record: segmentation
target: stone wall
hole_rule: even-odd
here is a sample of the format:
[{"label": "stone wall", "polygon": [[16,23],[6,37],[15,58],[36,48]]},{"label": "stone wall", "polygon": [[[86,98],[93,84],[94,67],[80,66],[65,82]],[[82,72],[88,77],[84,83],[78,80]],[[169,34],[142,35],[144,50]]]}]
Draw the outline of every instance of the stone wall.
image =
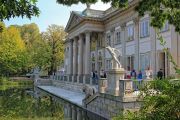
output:
[{"label": "stone wall", "polygon": [[140,108],[141,104],[141,102],[136,101],[137,99],[137,97],[117,97],[112,95],[104,94],[99,94],[95,99],[90,102],[86,104],[87,109],[96,113],[100,115],[105,117],[105,118],[109,119],[113,118],[113,117],[118,115],[121,114],[127,110],[138,110]]}]

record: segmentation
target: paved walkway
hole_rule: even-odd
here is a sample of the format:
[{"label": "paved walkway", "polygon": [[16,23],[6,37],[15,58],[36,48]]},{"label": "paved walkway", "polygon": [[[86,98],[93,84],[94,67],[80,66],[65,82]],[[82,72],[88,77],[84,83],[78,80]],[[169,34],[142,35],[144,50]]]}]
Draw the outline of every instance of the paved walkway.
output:
[{"label": "paved walkway", "polygon": [[82,106],[82,101],[85,97],[85,94],[83,93],[78,92],[74,91],[66,90],[58,87],[52,86],[38,86],[38,88],[43,89],[43,90],[52,94],[59,97],[69,101],[74,104],[76,104],[80,106]]}]

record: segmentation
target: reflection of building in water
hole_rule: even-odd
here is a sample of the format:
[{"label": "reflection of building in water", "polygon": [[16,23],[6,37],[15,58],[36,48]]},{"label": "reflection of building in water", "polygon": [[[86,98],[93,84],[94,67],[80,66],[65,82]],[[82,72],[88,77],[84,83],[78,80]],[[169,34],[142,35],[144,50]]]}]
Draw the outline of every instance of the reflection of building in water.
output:
[{"label": "reflection of building in water", "polygon": [[[137,71],[141,70],[144,74],[148,67],[152,70],[152,74],[155,75],[159,69],[163,69],[165,74],[168,75],[175,74],[172,64],[168,61],[167,56],[162,49],[163,49],[158,40],[154,29],[150,25],[150,17],[147,13],[144,17],[138,17],[138,13],[134,11],[134,8],[137,4],[138,0],[134,0],[130,2],[130,6],[125,10],[110,8],[104,11],[95,10],[87,8],[83,11],[72,11],[68,23],[66,27],[66,32],[68,32],[67,40],[65,45],[67,50],[65,54],[67,54],[65,57],[65,67],[67,74],[74,75],[88,75],[94,70],[98,70],[98,74],[101,69],[106,70],[112,68],[112,60],[111,56],[105,48],[108,45],[117,49],[122,52],[122,57],[117,58],[120,59],[123,67],[130,70],[134,69]],[[177,40],[180,40],[180,36],[175,32],[174,27],[167,22],[164,26],[161,31],[163,37],[166,41],[166,46],[172,54],[176,63],[180,64],[180,42]]]}]

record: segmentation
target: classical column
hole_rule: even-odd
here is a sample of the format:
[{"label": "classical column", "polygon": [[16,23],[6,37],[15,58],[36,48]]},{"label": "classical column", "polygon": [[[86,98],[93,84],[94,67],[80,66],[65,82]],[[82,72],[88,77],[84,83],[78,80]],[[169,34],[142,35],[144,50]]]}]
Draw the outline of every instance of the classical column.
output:
[{"label": "classical column", "polygon": [[76,107],[74,106],[70,107],[72,108],[72,120],[77,120],[77,116]]},{"label": "classical column", "polygon": [[81,35],[79,35],[79,47],[78,52],[79,56],[78,61],[78,74],[80,77],[83,73],[83,36]]},{"label": "classical column", "polygon": [[134,21],[135,25],[135,69],[138,73],[139,69],[139,20],[137,17]]},{"label": "classical column", "polygon": [[90,32],[86,32],[85,35],[86,46],[85,50],[86,54],[85,55],[85,73],[86,75],[90,74]]},{"label": "classical column", "polygon": [[124,24],[126,23],[122,24],[121,29],[121,33],[122,47],[122,63],[121,63],[123,68],[126,69],[127,68],[126,63],[126,41],[127,39],[126,34],[127,36],[126,31],[126,24]]},{"label": "classical column", "polygon": [[99,40],[97,36],[96,43],[95,56],[95,69],[99,74],[99,70],[98,67],[99,69],[98,62],[98,46],[99,48],[98,44],[98,40]]},{"label": "classical column", "polygon": [[[75,81],[75,78],[77,74],[77,38],[72,39],[74,40],[73,43],[73,71],[74,79]],[[73,81],[73,82],[74,82],[74,81]]]},{"label": "classical column", "polygon": [[69,71],[71,72],[69,72],[71,76],[73,73],[73,41],[71,39],[70,41],[69,45],[70,43],[69,48]]},{"label": "classical column", "polygon": [[114,26],[111,30],[111,47],[114,47],[115,41],[115,28]]},{"label": "classical column", "polygon": [[86,120],[86,114],[85,110],[82,110],[82,120]]},{"label": "classical column", "polygon": [[68,104],[68,118],[72,118],[72,109],[70,104]]},{"label": "classical column", "polygon": [[79,108],[77,108],[77,120],[82,120],[82,110]]},{"label": "classical column", "polygon": [[151,62],[151,67],[150,68],[152,71],[153,76],[155,76],[157,71],[156,66],[157,68],[157,58],[156,43],[156,33],[154,28],[150,27],[150,31],[151,35],[150,33],[151,43],[151,58],[150,62],[151,60],[150,64]]}]

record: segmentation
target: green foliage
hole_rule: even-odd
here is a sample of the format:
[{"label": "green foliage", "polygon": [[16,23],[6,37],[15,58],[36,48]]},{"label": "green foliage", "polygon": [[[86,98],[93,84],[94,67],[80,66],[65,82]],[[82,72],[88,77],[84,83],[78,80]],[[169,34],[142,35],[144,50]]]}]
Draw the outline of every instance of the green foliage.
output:
[{"label": "green foliage", "polygon": [[26,67],[26,71],[30,71],[33,68],[37,67],[37,66],[42,69],[47,67],[49,63],[49,46],[47,42],[43,40],[41,34],[40,34],[38,26],[34,23],[31,24],[26,24],[22,26],[16,26],[16,28],[18,28],[21,34],[21,36],[23,40],[26,45],[28,57],[28,63]]},{"label": "green foliage", "polygon": [[38,16],[39,14],[39,10],[36,5],[37,0],[10,0],[12,1],[6,0],[1,0],[0,3],[1,7],[0,5],[0,20],[2,21],[6,19],[8,19],[8,20],[13,17],[24,17],[31,18],[33,16]]},{"label": "green foliage", "polygon": [[180,80],[174,80],[165,79],[161,80],[154,80],[147,85],[142,91],[142,93],[140,97],[143,101],[143,105],[140,110],[141,111],[133,112],[129,112],[131,111],[126,112],[126,114],[118,116],[119,117],[113,118],[116,120],[156,120],[176,120],[180,119]]},{"label": "green foliage", "polygon": [[15,74],[22,71],[22,69],[25,65],[27,61],[26,50],[25,45],[20,36],[20,34],[18,30],[14,27],[8,27],[10,28],[5,28],[1,34],[0,32],[0,67],[0,75],[6,75],[6,76],[10,75]]},{"label": "green foliage", "polygon": [[52,73],[57,71],[57,67],[61,65],[62,65],[62,64],[64,60],[64,42],[66,34],[64,31],[64,27],[56,25],[52,25],[48,27],[46,32],[42,33],[42,39],[48,43],[49,47],[48,51],[49,50],[51,50],[47,53],[49,54],[49,59],[50,63],[48,67],[49,72],[50,76]]},{"label": "green foliage", "polygon": [[178,0],[142,0],[139,4],[138,8],[137,6],[137,11],[139,12],[140,16],[142,16],[147,12],[149,12],[152,18],[151,25],[156,28],[162,28],[165,22],[168,21],[169,21],[169,23],[175,26],[176,31],[180,33],[180,1]]},{"label": "green foliage", "polygon": [[63,63],[64,53],[64,45],[63,43],[65,38],[66,32],[65,34],[64,29],[62,26],[52,25],[47,29],[47,31],[41,34],[37,25],[33,23],[24,25],[23,26],[13,25],[7,28],[5,26],[2,22],[0,24],[3,28],[3,32],[0,33],[0,74],[1,76],[18,75],[25,74],[31,71],[33,68],[38,67],[42,70],[49,70],[51,74],[56,71],[57,67]]}]

